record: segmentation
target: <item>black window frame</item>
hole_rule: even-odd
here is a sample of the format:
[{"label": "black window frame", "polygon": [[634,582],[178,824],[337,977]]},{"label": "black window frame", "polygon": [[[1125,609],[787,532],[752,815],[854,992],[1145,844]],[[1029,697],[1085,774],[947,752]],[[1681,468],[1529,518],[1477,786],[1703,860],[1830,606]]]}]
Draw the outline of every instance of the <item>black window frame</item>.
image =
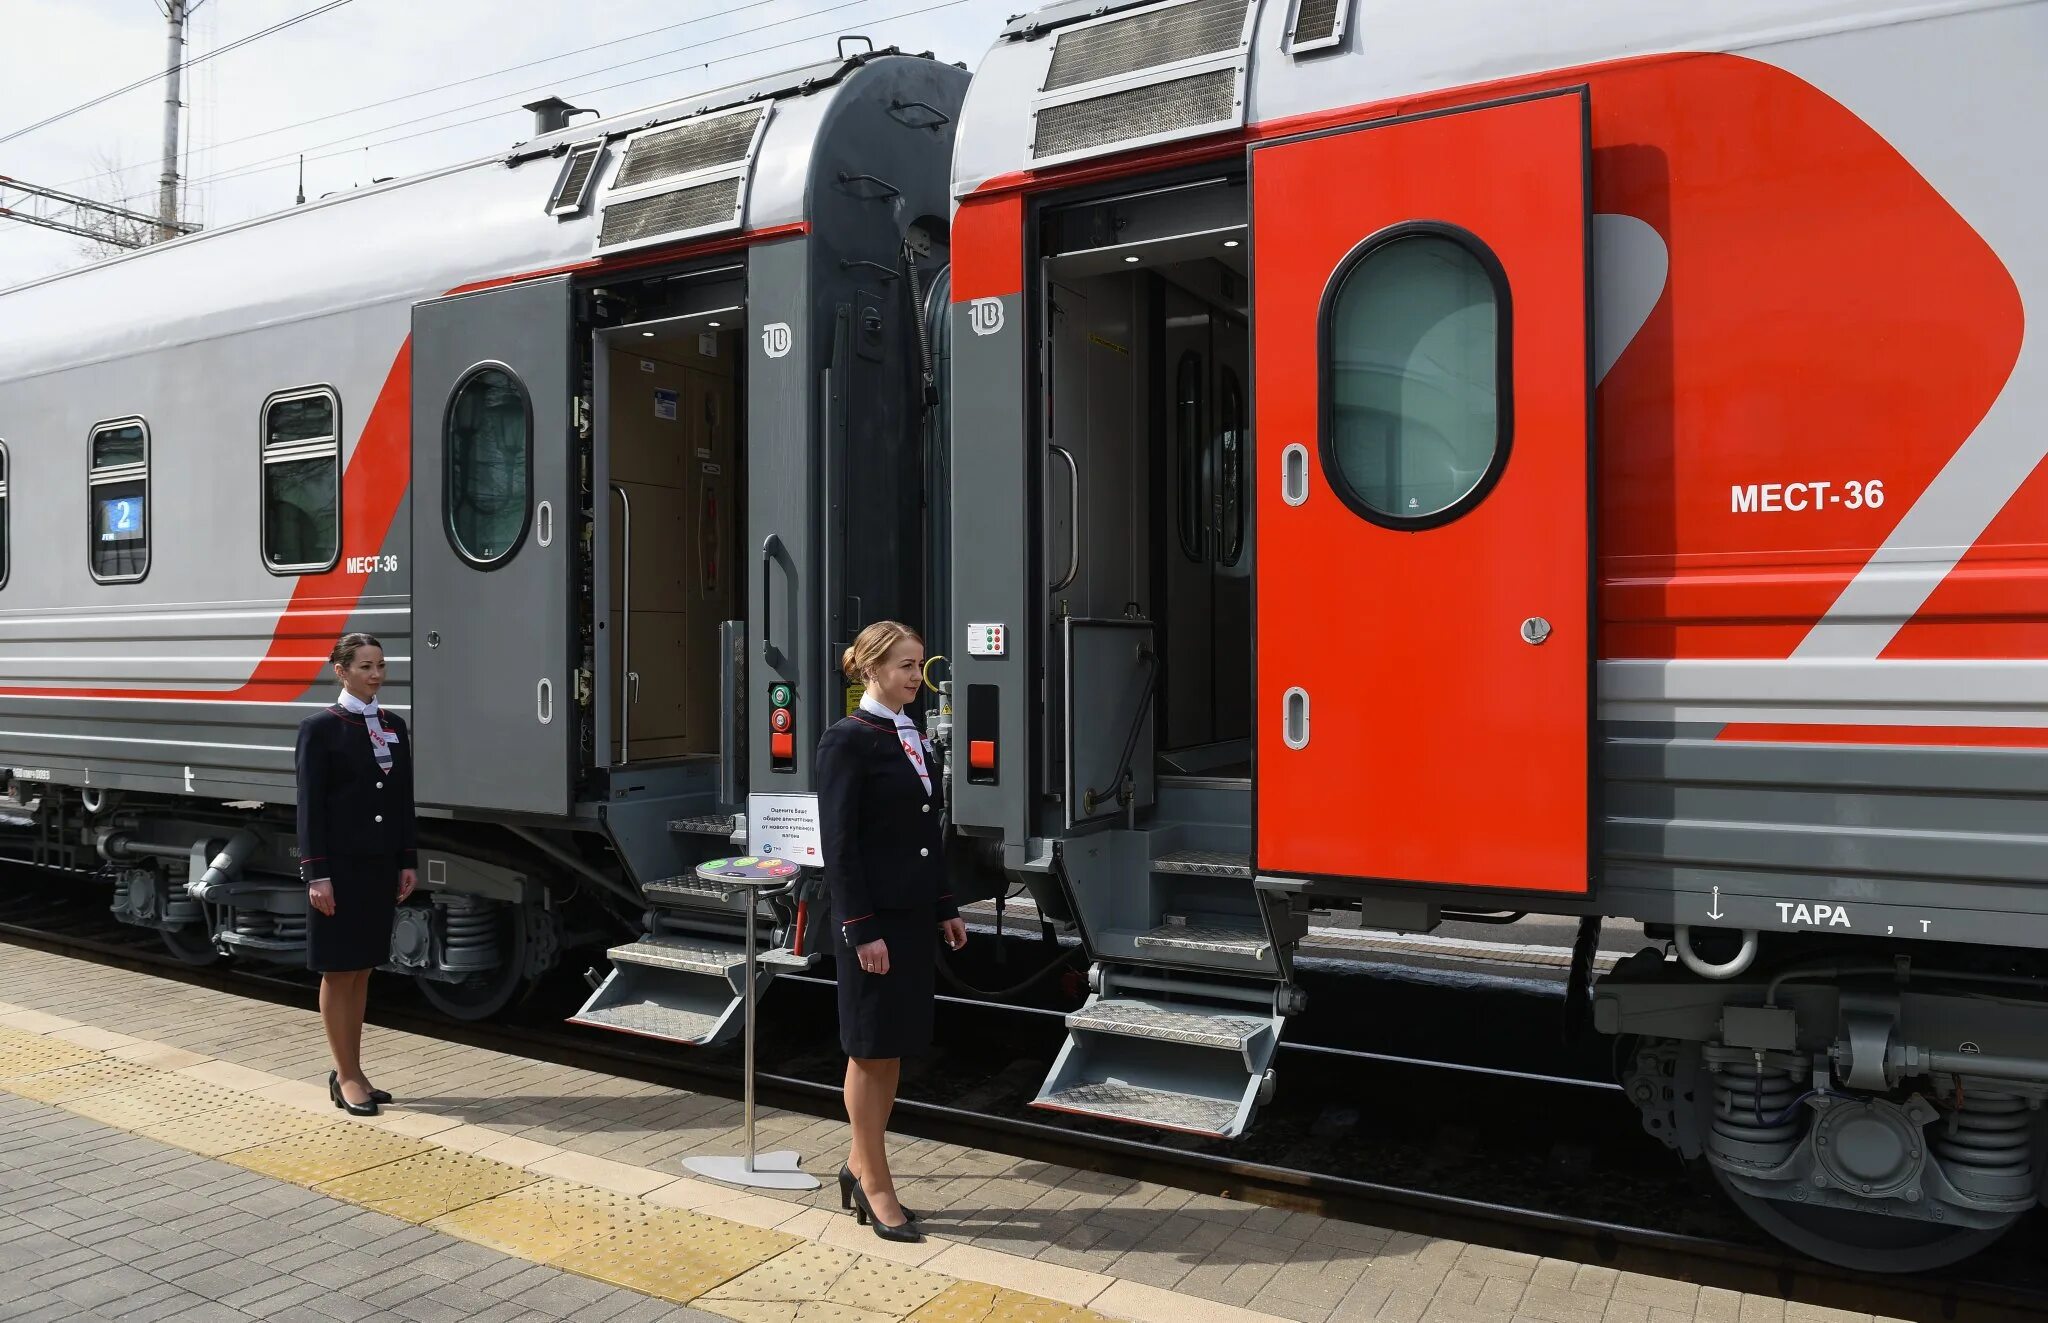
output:
[{"label": "black window frame", "polygon": [[[453,384],[443,404],[441,427],[442,497],[442,528],[452,551],[472,568],[487,573],[510,563],[524,546],[531,531],[535,503],[533,499],[534,449],[534,410],[532,392],[522,376],[510,364],[496,360],[484,360],[465,370]],[[454,407],[473,379],[487,371],[501,372],[518,388],[523,408],[524,451],[523,464],[526,481],[526,497],[523,501],[519,530],[503,552],[485,561],[473,555],[463,544],[455,530],[455,490],[451,424]]]},{"label": "black window frame", "polygon": [[[94,582],[100,584],[123,584],[140,582],[146,578],[153,564],[153,518],[152,511],[153,431],[145,418],[139,415],[127,415],[97,422],[89,428],[86,450],[87,470],[86,496],[87,565]],[[133,573],[105,574],[97,566],[98,530],[97,489],[103,486],[136,481],[140,482],[142,503],[141,568]],[[133,426],[142,433],[143,452],[139,476],[126,470],[134,466],[107,466],[120,472],[111,476],[98,476],[99,466],[95,464],[96,442],[105,434]]]},{"label": "black window frame", "polygon": [[[337,389],[325,383],[284,389],[267,396],[259,410],[258,493],[259,531],[259,556],[267,572],[283,578],[330,571],[341,561],[344,523],[344,488],[342,454],[343,420],[342,403]],[[331,448],[334,487],[335,541],[333,554],[323,562],[284,564],[273,562],[270,555],[268,469],[272,465],[331,456],[319,454],[290,454],[273,458],[268,415],[280,403],[324,395],[332,405],[332,433],[324,444]],[[313,446],[319,442],[288,442],[282,446]]]},{"label": "black window frame", "polygon": [[[1421,532],[1453,522],[1481,504],[1498,483],[1512,455],[1514,433],[1513,360],[1513,325],[1511,288],[1503,265],[1481,238],[1465,228],[1432,219],[1397,223],[1366,237],[1337,264],[1325,286],[1317,319],[1318,459],[1331,490],[1348,509],[1366,521],[1394,531]],[[1332,328],[1337,302],[1354,271],[1378,252],[1405,240],[1419,237],[1444,238],[1465,249],[1478,263],[1492,286],[1496,316],[1496,433],[1494,453],[1486,471],[1468,492],[1447,507],[1426,515],[1398,516],[1379,510],[1361,496],[1335,456],[1336,407]]]}]

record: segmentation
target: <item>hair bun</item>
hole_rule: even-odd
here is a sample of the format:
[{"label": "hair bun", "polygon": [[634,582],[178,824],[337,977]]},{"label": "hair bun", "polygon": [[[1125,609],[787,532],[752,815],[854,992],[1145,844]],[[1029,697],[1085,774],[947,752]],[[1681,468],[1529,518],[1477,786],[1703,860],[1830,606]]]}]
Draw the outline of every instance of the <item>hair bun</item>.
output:
[{"label": "hair bun", "polygon": [[862,678],[858,672],[855,649],[851,645],[843,650],[841,661],[842,674],[850,681],[856,681]]}]

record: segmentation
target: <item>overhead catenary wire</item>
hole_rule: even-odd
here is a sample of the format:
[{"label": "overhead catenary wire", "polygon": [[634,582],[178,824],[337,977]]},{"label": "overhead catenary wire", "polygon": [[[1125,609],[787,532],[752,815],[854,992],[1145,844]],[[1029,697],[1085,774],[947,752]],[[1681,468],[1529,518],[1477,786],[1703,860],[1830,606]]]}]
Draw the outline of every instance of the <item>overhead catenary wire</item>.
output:
[{"label": "overhead catenary wire", "polygon": [[[338,144],[400,126],[393,124],[351,135],[322,144],[197,177],[194,183],[215,183],[238,179],[289,167],[303,154],[308,162],[318,162],[488,122],[513,111],[508,107],[462,120],[347,147]],[[570,99],[582,99],[618,89],[832,37],[839,34],[829,31],[796,37],[606,85],[576,90],[565,94]],[[875,23],[888,23],[960,7],[976,0],[945,0],[874,19]],[[548,89],[551,84],[542,84],[436,113],[450,114],[484,105],[501,105],[506,99]],[[787,26],[783,21],[729,33],[722,40]],[[320,148],[335,147],[339,149],[323,152]]]},{"label": "overhead catenary wire", "polygon": [[[687,74],[693,70],[705,70],[734,59],[742,59],[813,41],[824,41],[839,34],[834,31],[825,31],[825,33],[810,33],[804,37],[791,37],[742,51],[734,51],[728,55],[720,55],[715,59],[703,59],[654,74],[644,74],[639,78],[628,78],[622,82],[613,82],[597,88],[585,88],[564,94],[576,100],[608,92],[663,78],[671,78],[677,74]],[[485,115],[480,115],[452,123],[415,131],[347,147],[337,147],[339,143],[370,133],[377,133],[378,129],[368,129],[363,133],[356,133],[321,144],[339,148],[333,152],[319,152],[316,147],[308,147],[303,154],[308,162],[320,162],[360,152],[370,152],[377,147],[388,147],[404,141],[413,141],[419,137],[431,137],[436,133],[448,133],[454,129],[462,129],[497,119],[514,112],[510,109],[501,109]],[[208,174],[202,174],[193,180],[196,184],[212,184],[245,178],[291,167],[298,163],[302,152],[289,152],[242,166],[236,166]],[[897,23],[904,18],[914,18],[975,2],[975,0],[941,0],[936,4],[929,4],[894,14],[885,14],[874,19],[874,23]],[[551,84],[540,84],[534,88],[525,88],[519,92],[507,92],[474,104],[499,104],[504,100],[538,90],[547,90]],[[786,19],[783,23],[771,23],[729,35],[729,37],[739,37],[786,26]],[[444,115],[453,115],[474,106],[454,106],[448,111],[439,111]],[[846,8],[843,3],[833,8]],[[398,125],[385,125],[386,130]]]},{"label": "overhead catenary wire", "polygon": [[157,70],[145,77],[31,124],[0,136],[0,146],[74,116],[134,90],[162,81],[169,72],[182,71],[351,3],[353,0],[329,0],[325,4],[251,34],[187,59],[169,70]]},{"label": "overhead catenary wire", "polygon": [[[714,14],[707,14],[428,87],[345,108],[192,149],[191,155],[200,156],[241,144],[416,99],[660,34],[787,2],[783,0],[749,0]],[[569,76],[575,78],[596,76],[692,49],[684,44]],[[774,26],[800,21],[873,2],[869,0],[841,0],[833,5],[778,20]],[[428,117],[455,113],[541,89],[532,86],[483,101],[427,112]],[[68,181],[60,187],[71,188],[116,174],[108,170]],[[386,127],[363,131],[362,136],[384,131]]]}]

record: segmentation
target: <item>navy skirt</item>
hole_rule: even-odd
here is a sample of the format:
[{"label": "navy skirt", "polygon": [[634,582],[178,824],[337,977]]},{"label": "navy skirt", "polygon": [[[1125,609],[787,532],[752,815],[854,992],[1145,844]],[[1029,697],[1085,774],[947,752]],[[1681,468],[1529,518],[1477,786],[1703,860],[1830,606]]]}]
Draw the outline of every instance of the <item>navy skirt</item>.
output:
[{"label": "navy skirt", "polygon": [[869,921],[888,947],[890,972],[881,976],[865,972],[837,922],[833,925],[837,976],[837,997],[841,1047],[851,1058],[888,1059],[924,1055],[931,1047],[934,1023],[936,954],[939,938],[935,906],[912,910],[881,910]]},{"label": "navy skirt", "polygon": [[335,912],[330,917],[308,907],[307,966],[310,970],[342,972],[374,969],[389,960],[400,870],[399,857],[394,854],[329,857],[330,875],[335,898]]}]

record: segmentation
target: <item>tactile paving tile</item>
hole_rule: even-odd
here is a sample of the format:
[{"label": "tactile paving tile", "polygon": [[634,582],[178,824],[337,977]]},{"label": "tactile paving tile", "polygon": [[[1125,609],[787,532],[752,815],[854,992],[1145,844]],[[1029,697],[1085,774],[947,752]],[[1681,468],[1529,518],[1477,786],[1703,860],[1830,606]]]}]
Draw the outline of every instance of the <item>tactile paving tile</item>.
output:
[{"label": "tactile paving tile", "polygon": [[433,1150],[322,1183],[316,1187],[317,1192],[365,1206],[409,1222],[423,1223],[465,1206],[504,1194],[543,1179],[508,1164],[442,1149]]},{"label": "tactile paving tile", "polygon": [[910,1316],[908,1323],[1109,1323],[1109,1317],[1084,1308],[981,1283],[958,1281],[949,1286],[934,1299]]},{"label": "tactile paving tile", "polygon": [[686,1303],[802,1242],[794,1236],[673,1209],[664,1209],[652,1217],[549,1260],[551,1266],[678,1303]]},{"label": "tactile paving tile", "polygon": [[71,1111],[115,1128],[130,1130],[176,1118],[222,1110],[238,1102],[243,1096],[219,1087],[159,1070],[152,1078],[131,1083],[122,1088],[75,1098],[62,1104]]},{"label": "tactile paving tile", "polygon": [[0,1083],[17,1093],[11,1082],[19,1078],[102,1059],[101,1053],[59,1040],[12,1030],[0,1030]]},{"label": "tactile paving tile", "polygon": [[[774,1323],[785,1311],[737,1308],[743,1305],[827,1303],[858,1313],[894,1320],[904,1318],[939,1295],[950,1283],[951,1279],[917,1269],[817,1244],[802,1244],[700,1296],[695,1305],[750,1323]],[[806,1321],[817,1311],[804,1311]]]},{"label": "tactile paving tile", "polygon": [[350,1122],[336,1122],[308,1132],[226,1154],[222,1159],[236,1166],[296,1184],[308,1186],[331,1181],[387,1164],[435,1151],[433,1145]]},{"label": "tactile paving tile", "polygon": [[147,1085],[165,1076],[166,1072],[115,1059],[101,1058],[10,1081],[11,1091],[40,1101],[61,1104],[95,1094],[125,1092]]},{"label": "tactile paving tile", "polygon": [[638,1198],[558,1180],[546,1180],[452,1211],[427,1223],[431,1228],[521,1258],[545,1261],[655,1216],[660,1209]]},{"label": "tactile paving tile", "polygon": [[134,1133],[207,1156],[215,1157],[332,1127],[333,1122],[303,1109],[244,1097],[240,1101],[223,1103],[220,1107],[168,1116],[134,1125]]}]

